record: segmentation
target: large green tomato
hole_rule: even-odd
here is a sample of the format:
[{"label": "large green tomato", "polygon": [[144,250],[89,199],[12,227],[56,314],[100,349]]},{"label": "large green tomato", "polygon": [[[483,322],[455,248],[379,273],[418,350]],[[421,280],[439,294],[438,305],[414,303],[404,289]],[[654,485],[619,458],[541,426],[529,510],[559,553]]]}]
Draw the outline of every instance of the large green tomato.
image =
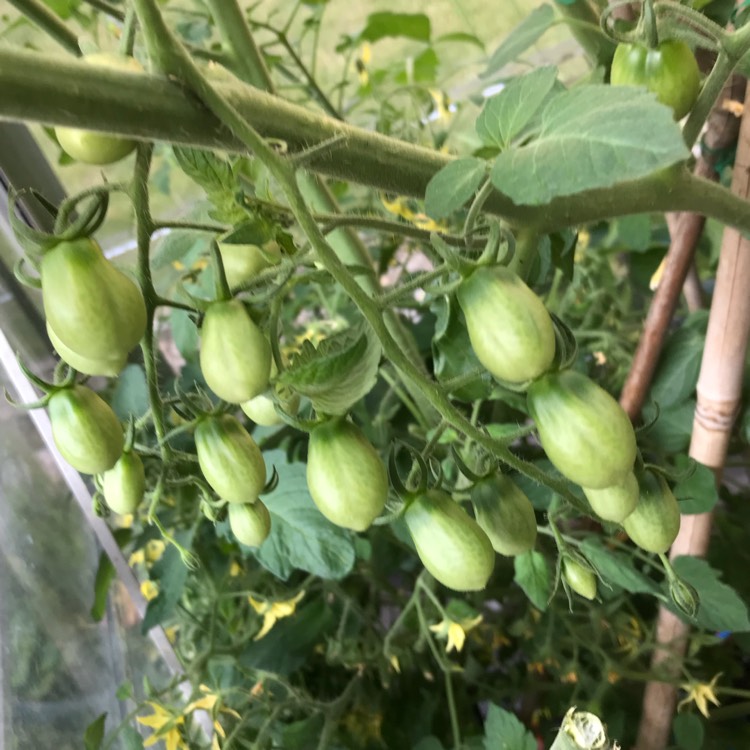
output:
[{"label": "large green tomato", "polygon": [[81,473],[92,474],[102,473],[113,467],[121,456],[124,445],[123,431],[117,417],[108,404],[104,401],[91,389],[80,384],[54,392],[48,404],[53,439],[61,455],[70,465]]},{"label": "large green tomato", "polygon": [[602,489],[624,481],[634,465],[636,454],[636,440],[631,422],[622,408],[610,395],[585,375],[569,370],[546,375],[532,384],[527,393],[529,411],[536,424],[542,446],[553,464],[566,478],[586,488]]},{"label": "large green tomato", "polygon": [[476,591],[484,589],[494,569],[495,554],[488,536],[463,508],[442,491],[432,490],[414,499],[404,512],[404,518],[420,558],[425,567],[440,583],[456,591]]},{"label": "large green tomato", "polygon": [[338,417],[315,427],[310,436],[307,464],[307,483],[311,496],[321,513],[334,524],[357,531],[364,531],[383,510],[388,496],[388,480],[386,468],[379,454],[356,425]]},{"label": "large green tomato", "polygon": [[681,517],[677,501],[663,477],[652,473],[645,473],[640,479],[640,497],[637,507],[623,522],[623,527],[633,542],[642,549],[654,553],[665,553],[669,549],[679,533]]},{"label": "large green tomato", "polygon": [[675,119],[682,119],[692,108],[697,98],[700,88],[700,72],[695,58],[690,48],[686,43],[676,40],[668,40],[661,43],[654,49],[635,43],[620,43],[614,54],[611,71],[611,83],[615,85],[625,85],[644,86],[655,94],[660,102],[673,109]]},{"label": "large green tomato", "polygon": [[[55,129],[55,134],[63,150],[71,157],[81,162],[97,165],[106,165],[117,161],[128,155],[135,147],[135,141],[99,132],[60,126]],[[142,72],[143,68],[134,58],[104,53],[97,53],[82,58],[89,64],[135,72]]]},{"label": "large green tomato", "polygon": [[119,514],[123,515],[133,513],[143,499],[145,490],[145,472],[143,463],[139,455],[133,452],[127,452],[122,455],[114,466],[103,474],[102,479],[103,486],[102,491],[106,502],[110,509]]},{"label": "large green tomato", "polygon": [[227,402],[240,404],[264,392],[269,384],[272,357],[270,344],[248,313],[243,303],[237,299],[212,303],[205,314],[201,331],[200,366],[207,384],[216,395]]},{"label": "large green tomato", "polygon": [[51,338],[61,344],[58,354],[65,360],[72,353],[70,365],[88,375],[111,375],[119,362],[124,363],[128,353],[136,346],[144,334],[146,325],[146,308],[139,287],[105,258],[98,244],[89,238],[59,243],[43,255],[40,268],[43,304]]},{"label": "large green tomato", "polygon": [[253,503],[233,503],[229,505],[228,513],[230,528],[237,539],[243,544],[250,547],[259,547],[270,533],[271,521],[268,509],[260,499]]},{"label": "large green tomato", "polygon": [[537,534],[537,527],[534,509],[528,497],[508,477],[496,476],[480,481],[471,489],[471,500],[475,511],[476,521],[489,538],[495,551],[505,556],[517,556],[534,548]]},{"label": "large green tomato", "polygon": [[50,341],[62,360],[81,373],[111,377],[117,376],[123,368],[127,359],[127,352],[115,350],[113,356],[101,359],[91,359],[78,354],[63,343],[55,333],[48,321],[46,327]]},{"label": "large green tomato", "polygon": [[637,505],[640,491],[635,474],[631,471],[626,475],[625,479],[618,483],[602,489],[596,489],[582,488],[593,510],[601,519],[621,524],[635,509]]},{"label": "large green tomato", "polygon": [[521,383],[538,377],[550,368],[555,354],[555,333],[551,318],[540,298],[513,272],[503,267],[483,267],[473,272],[458,288],[457,297],[464,314],[472,347],[483,366],[496,378],[513,383]]},{"label": "large green tomato", "polygon": [[266,484],[266,467],[260,450],[254,440],[237,419],[229,414],[204,418],[200,421],[195,431],[196,450],[200,467],[205,479],[220,498],[230,503],[254,503]]}]

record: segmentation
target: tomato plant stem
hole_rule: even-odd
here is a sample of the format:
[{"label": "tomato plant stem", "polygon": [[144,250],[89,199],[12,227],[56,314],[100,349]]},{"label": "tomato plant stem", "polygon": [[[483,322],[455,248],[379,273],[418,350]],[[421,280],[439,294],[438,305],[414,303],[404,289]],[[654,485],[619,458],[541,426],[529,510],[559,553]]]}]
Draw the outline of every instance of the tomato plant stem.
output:
[{"label": "tomato plant stem", "polygon": [[76,56],[80,56],[81,52],[79,47],[77,34],[73,31],[46,5],[38,0],[9,0],[9,3],[21,11],[24,15],[48,34],[69,52]]}]

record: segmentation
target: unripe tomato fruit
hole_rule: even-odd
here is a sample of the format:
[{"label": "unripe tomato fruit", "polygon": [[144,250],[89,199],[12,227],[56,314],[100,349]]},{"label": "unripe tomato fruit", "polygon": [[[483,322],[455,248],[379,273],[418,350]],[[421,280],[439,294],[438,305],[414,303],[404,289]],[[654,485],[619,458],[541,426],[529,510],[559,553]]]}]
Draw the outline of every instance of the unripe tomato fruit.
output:
[{"label": "unripe tomato fruit", "polygon": [[117,376],[123,368],[127,359],[127,352],[115,351],[112,357],[101,359],[91,359],[78,354],[64,344],[55,333],[48,321],[46,326],[49,339],[61,359],[76,370],[81,373],[111,377]]},{"label": "unripe tomato fruit", "polygon": [[603,520],[618,523],[622,523],[635,509],[638,503],[640,491],[635,474],[631,471],[626,476],[624,480],[614,485],[600,489],[582,488],[594,512]]},{"label": "unripe tomato fruit", "polygon": [[495,554],[490,540],[474,519],[445,493],[437,490],[431,490],[413,500],[404,513],[404,518],[420,558],[425,567],[440,583],[455,591],[476,591],[484,589],[494,569]]},{"label": "unripe tomato fruit", "polygon": [[497,266],[475,270],[458,288],[457,297],[464,314],[472,347],[482,365],[495,377],[506,382],[518,383],[537,378],[550,368],[555,354],[555,334],[551,318],[540,298],[514,273],[506,268]]},{"label": "unripe tomato fruit", "polygon": [[586,599],[591,601],[595,599],[597,591],[597,584],[596,575],[590,570],[571,558],[566,557],[563,561],[563,577],[570,589]]},{"label": "unripe tomato fruit", "polygon": [[87,375],[110,375],[118,362],[124,362],[128,354],[142,338],[146,325],[146,307],[139,288],[132,280],[106,260],[98,244],[89,238],[61,242],[44,254],[40,268],[43,300],[46,318],[52,334],[62,345],[58,353],[64,359],[72,351],[70,365]]},{"label": "unripe tomato fruit", "polygon": [[271,241],[262,247],[251,244],[236,244],[219,240],[218,243],[227,282],[230,289],[234,289],[251,280],[261,271],[279,263],[281,259],[280,249],[277,243]]},{"label": "unripe tomato fruit", "polygon": [[[258,425],[269,427],[275,426],[283,424],[283,419],[276,410],[273,398],[269,394],[263,393],[240,405],[243,412]],[[299,394],[290,394],[288,398],[281,398],[281,406],[285,412],[292,415],[296,414],[299,407],[300,399]]]},{"label": "unripe tomato fruit", "polygon": [[640,497],[636,509],[624,520],[622,525],[630,538],[640,548],[653,553],[664,553],[669,549],[679,533],[680,525],[680,510],[676,499],[662,476],[646,472],[640,478]]},{"label": "unripe tomato fruit", "polygon": [[534,548],[537,534],[537,525],[533,506],[527,496],[508,477],[496,476],[477,483],[471,490],[471,500],[475,511],[476,521],[488,537],[495,551],[506,556],[517,556]]},{"label": "unripe tomato fruit", "polygon": [[636,439],[630,420],[615,399],[585,375],[569,370],[545,375],[530,386],[527,395],[529,411],[536,424],[542,446],[551,462],[566,478],[586,488],[602,489],[623,481],[633,467],[636,455]]},{"label": "unripe tomato fruit", "polygon": [[[70,156],[80,162],[97,165],[106,165],[117,161],[128,155],[135,147],[135,141],[99,132],[60,126],[55,129],[55,135],[63,150]],[[90,64],[119,69],[138,73],[143,71],[142,67],[134,58],[106,53],[97,53],[85,56],[83,60]]]},{"label": "unripe tomato fruit", "polygon": [[307,482],[311,497],[322,514],[333,523],[341,527],[363,532],[383,510],[388,496],[388,480],[386,468],[379,454],[356,425],[340,417],[314,427],[310,435],[307,464]]},{"label": "unripe tomato fruit", "polygon": [[61,455],[70,465],[81,473],[92,474],[102,473],[113,467],[121,456],[124,445],[123,432],[119,421],[109,405],[87,386],[75,385],[55,392],[50,399],[48,406],[53,439]]},{"label": "unripe tomato fruit", "polygon": [[145,472],[143,462],[138,454],[130,451],[122,454],[114,467],[105,472],[102,477],[103,486],[102,491],[106,502],[110,509],[119,514],[124,515],[134,512],[143,499],[145,488]]},{"label": "unripe tomato fruit", "polygon": [[695,58],[690,48],[686,43],[676,40],[669,40],[660,43],[656,48],[649,48],[639,43],[622,43],[617,46],[612,63],[610,80],[613,85],[627,85],[644,86],[657,95],[658,100],[673,110],[675,119],[682,119],[692,108],[697,98],[700,88],[700,72]]},{"label": "unripe tomato fruit", "polygon": [[205,314],[201,331],[200,366],[207,384],[216,395],[227,402],[239,404],[257,396],[267,388],[270,376],[272,355],[269,342],[252,319],[239,299],[211,303]]},{"label": "unripe tomato fruit", "polygon": [[202,419],[195,430],[195,445],[200,468],[207,482],[220,498],[230,503],[254,503],[266,484],[266,467],[260,450],[254,440],[237,419],[229,414],[219,416],[213,416]]},{"label": "unripe tomato fruit", "polygon": [[260,499],[253,503],[235,503],[228,506],[228,514],[230,527],[235,537],[243,544],[250,547],[259,547],[270,533],[271,523],[270,515],[266,506]]}]

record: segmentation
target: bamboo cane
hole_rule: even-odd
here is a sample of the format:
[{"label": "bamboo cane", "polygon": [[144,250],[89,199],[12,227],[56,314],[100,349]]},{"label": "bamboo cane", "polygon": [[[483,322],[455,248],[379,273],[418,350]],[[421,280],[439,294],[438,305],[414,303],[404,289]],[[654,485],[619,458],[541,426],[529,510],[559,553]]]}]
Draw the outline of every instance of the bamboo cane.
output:
[{"label": "bamboo cane", "polygon": [[[748,335],[750,328],[750,242],[733,229],[727,228],[724,233],[714,295],[709,320],[707,336],[697,388],[697,401],[690,450],[691,457],[713,469],[718,481],[726,458],[731,431],[739,406]],[[663,750],[667,745],[678,692],[674,684],[687,644],[689,627],[669,611],[661,607],[656,630],[657,647],[652,658],[652,670],[664,678],[665,682],[652,681],[646,685],[636,750]],[[672,558],[682,555],[702,556],[707,552],[713,515],[705,514],[683,516],[680,532],[670,552]],[[732,192],[744,198],[750,197],[750,116],[742,118],[732,183]],[[750,83],[745,92],[750,102]]]}]

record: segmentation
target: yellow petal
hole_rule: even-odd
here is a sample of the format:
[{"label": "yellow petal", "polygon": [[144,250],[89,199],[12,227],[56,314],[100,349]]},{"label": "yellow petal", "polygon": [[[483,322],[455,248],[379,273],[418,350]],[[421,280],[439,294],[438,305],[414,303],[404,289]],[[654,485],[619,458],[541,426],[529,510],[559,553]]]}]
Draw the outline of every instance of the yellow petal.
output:
[{"label": "yellow petal", "polygon": [[450,622],[448,629],[448,634],[446,648],[446,652],[449,652],[454,649],[459,652],[461,651],[464,645],[466,635],[464,630],[461,625],[455,622]]},{"label": "yellow petal", "polygon": [[264,614],[269,608],[268,602],[262,602],[255,600],[252,596],[248,596],[248,600],[255,611],[259,614]]},{"label": "yellow petal", "polygon": [[271,613],[265,613],[263,624],[260,631],[256,635],[253,640],[255,641],[259,640],[265,636],[273,627],[277,620],[277,618]]},{"label": "yellow petal", "polygon": [[390,662],[393,668],[396,672],[400,674],[401,672],[400,663],[397,656],[393,654],[390,658]]}]

